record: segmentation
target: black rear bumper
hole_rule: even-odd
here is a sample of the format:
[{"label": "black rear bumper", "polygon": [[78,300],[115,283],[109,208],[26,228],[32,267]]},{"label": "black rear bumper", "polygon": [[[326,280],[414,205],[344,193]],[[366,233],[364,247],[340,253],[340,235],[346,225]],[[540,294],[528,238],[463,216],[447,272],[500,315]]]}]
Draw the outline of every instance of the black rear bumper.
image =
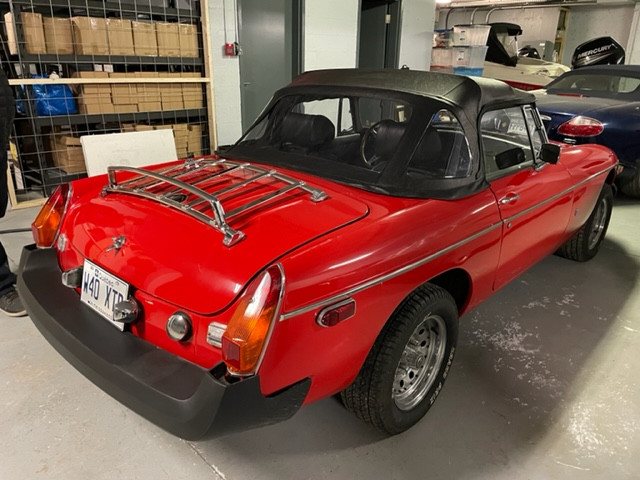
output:
[{"label": "black rear bumper", "polygon": [[38,250],[33,244],[24,248],[21,258],[18,291],[33,322],[50,344],[70,363],[100,388],[137,413],[175,435],[192,440],[221,435],[278,422],[291,417],[300,407],[309,389],[310,379],[305,379],[267,398],[261,394],[258,376],[253,376],[230,384],[224,377],[225,368],[222,363],[209,371],[165,351],[129,333],[120,332],[80,301],[75,291],[62,285],[55,249]]}]

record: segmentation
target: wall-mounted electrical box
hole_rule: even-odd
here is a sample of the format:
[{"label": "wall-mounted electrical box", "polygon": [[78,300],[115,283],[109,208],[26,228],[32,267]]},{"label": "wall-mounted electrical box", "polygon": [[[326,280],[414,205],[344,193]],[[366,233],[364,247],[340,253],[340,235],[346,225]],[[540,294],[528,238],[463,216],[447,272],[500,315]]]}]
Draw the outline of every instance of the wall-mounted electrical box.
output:
[{"label": "wall-mounted electrical box", "polygon": [[238,43],[236,42],[232,42],[234,43],[225,43],[224,46],[224,55],[227,56],[236,56],[240,54],[240,48]]}]

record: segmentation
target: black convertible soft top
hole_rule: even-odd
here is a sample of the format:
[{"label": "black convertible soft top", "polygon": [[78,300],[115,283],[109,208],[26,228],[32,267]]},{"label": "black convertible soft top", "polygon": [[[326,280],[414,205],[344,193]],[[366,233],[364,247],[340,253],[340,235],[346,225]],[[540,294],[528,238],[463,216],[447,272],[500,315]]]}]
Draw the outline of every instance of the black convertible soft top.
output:
[{"label": "black convertible soft top", "polygon": [[467,110],[470,117],[477,117],[478,113],[486,107],[493,107],[504,104],[512,105],[533,103],[536,99],[532,94],[513,88],[502,81],[481,77],[473,77],[404,69],[397,70],[334,69],[311,71],[303,74],[294,79],[286,88],[305,86],[342,86],[392,90],[442,99],[462,110]]},{"label": "black convertible soft top", "polygon": [[[469,77],[450,74],[403,69],[397,70],[333,69],[307,72],[297,77],[288,85],[277,91],[269,104],[248,132],[225,153],[236,158],[245,158],[304,171],[374,191],[381,191],[392,195],[412,197],[450,199],[464,197],[487,187],[480,151],[478,130],[480,117],[483,111],[535,103],[535,98],[532,94],[515,89],[501,81],[480,77]],[[375,96],[391,100],[401,98],[415,108],[415,120],[409,120],[405,140],[399,144],[389,167],[379,172],[366,168],[354,168],[351,163],[326,161],[303,162],[300,155],[292,155],[282,151],[281,146],[293,141],[280,139],[276,132],[290,131],[283,126],[288,125],[280,115],[289,115],[291,106],[305,99],[346,95],[357,97]],[[416,180],[405,172],[429,121],[437,111],[443,108],[450,110],[462,126],[470,155],[469,173],[465,175],[447,175]],[[302,136],[313,142],[324,139],[324,131],[319,124],[312,128],[318,135],[306,133]],[[428,152],[436,159],[441,153],[434,153],[442,143],[425,141],[425,146],[433,145],[434,152]],[[327,136],[333,138],[333,125],[327,120],[331,134]],[[296,138],[301,136],[296,128]]]}]

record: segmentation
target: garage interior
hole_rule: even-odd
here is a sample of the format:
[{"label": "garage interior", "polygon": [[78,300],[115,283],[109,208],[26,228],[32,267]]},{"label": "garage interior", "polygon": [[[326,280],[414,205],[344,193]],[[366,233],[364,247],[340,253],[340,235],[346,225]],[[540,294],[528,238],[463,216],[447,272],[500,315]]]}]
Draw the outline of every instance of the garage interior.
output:
[{"label": "garage interior", "polygon": [[[505,287],[490,299],[460,319],[461,330],[454,366],[438,401],[420,423],[402,435],[385,438],[347,412],[335,397],[305,407],[288,422],[202,442],[186,441],[170,435],[113,400],[74,369],[45,340],[27,318],[0,317],[5,335],[0,342],[0,382],[2,386],[0,478],[193,479],[369,478],[490,479],[634,479],[640,470],[640,386],[638,380],[640,337],[640,201],[618,194],[607,236],[597,257],[588,263],[575,263],[552,255]],[[116,82],[92,77],[80,78],[75,85],[86,89],[136,85],[148,96],[162,90],[160,110],[92,111],[71,129],[73,138],[98,129],[90,115],[115,115],[102,123],[100,133],[124,132],[114,123],[139,125],[140,132],[172,128],[176,141],[176,155],[207,153],[236,141],[260,111],[272,92],[303,71],[321,68],[348,68],[360,65],[427,70],[430,66],[433,31],[459,23],[498,21],[518,23],[524,31],[521,42],[547,40],[555,44],[557,60],[567,65],[575,46],[595,36],[610,35],[626,48],[628,64],[640,63],[639,8],[634,2],[459,2],[438,5],[434,0],[370,1],[362,0],[268,0],[186,0],[176,8],[164,6],[164,19],[190,10],[186,23],[197,26],[197,55],[181,58],[180,52],[127,62],[127,53],[114,72],[104,69],[106,58],[98,59],[104,73],[159,73],[157,81]],[[48,156],[51,138],[65,122],[61,119],[38,123],[32,118],[24,136],[37,147],[24,142],[12,154],[12,205],[0,221],[1,241],[8,253],[11,269],[17,272],[21,249],[33,239],[27,230],[51,189],[77,172],[60,172]],[[41,175],[57,172],[48,179],[22,177],[21,158],[34,157]],[[149,0],[141,0],[135,8],[156,10]],[[38,63],[33,55],[25,53],[20,65]],[[68,61],[81,71],[95,71],[73,59]],[[21,2],[0,2],[0,7],[16,7]],[[374,22],[381,12],[384,26]]]}]

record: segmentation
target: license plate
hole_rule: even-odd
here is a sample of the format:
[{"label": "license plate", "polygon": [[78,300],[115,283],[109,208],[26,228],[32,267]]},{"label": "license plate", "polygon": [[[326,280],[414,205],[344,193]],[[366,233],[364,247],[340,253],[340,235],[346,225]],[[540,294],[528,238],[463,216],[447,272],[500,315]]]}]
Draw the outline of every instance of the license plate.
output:
[{"label": "license plate", "polygon": [[86,304],[105,318],[122,331],[124,327],[123,323],[113,321],[113,311],[116,304],[127,299],[128,295],[129,285],[125,282],[89,261],[85,259],[83,270],[83,277],[81,293],[81,301]]}]

